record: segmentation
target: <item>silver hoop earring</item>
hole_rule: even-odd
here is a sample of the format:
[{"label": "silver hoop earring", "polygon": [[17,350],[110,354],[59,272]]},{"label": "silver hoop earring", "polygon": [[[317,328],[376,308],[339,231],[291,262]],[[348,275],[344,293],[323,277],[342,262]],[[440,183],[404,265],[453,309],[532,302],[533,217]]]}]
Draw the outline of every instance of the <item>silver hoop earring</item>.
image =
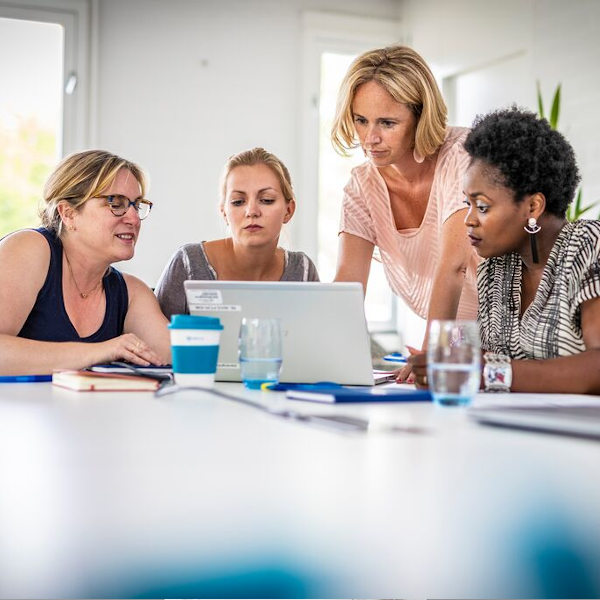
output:
[{"label": "silver hoop earring", "polygon": [[532,259],[535,264],[539,263],[539,259],[537,245],[535,236],[542,228],[537,224],[537,220],[533,217],[529,217],[527,225],[523,228],[529,234]]}]

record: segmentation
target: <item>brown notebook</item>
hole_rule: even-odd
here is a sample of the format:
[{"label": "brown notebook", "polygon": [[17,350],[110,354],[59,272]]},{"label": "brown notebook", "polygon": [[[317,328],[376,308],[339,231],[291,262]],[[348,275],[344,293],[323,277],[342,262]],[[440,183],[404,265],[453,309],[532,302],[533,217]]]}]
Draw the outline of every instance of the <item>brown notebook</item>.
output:
[{"label": "brown notebook", "polygon": [[161,382],[154,379],[132,375],[83,371],[56,371],[53,373],[52,380],[53,385],[73,390],[82,391],[153,391],[159,388]]}]

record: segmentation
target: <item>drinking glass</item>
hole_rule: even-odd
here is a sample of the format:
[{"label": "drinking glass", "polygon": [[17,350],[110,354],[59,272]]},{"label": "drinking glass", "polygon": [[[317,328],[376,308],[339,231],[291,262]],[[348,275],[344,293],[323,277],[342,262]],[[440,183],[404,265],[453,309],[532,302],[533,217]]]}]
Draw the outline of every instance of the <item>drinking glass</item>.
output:
[{"label": "drinking glass", "polygon": [[430,327],[428,342],[428,385],[435,402],[441,405],[465,405],[469,403],[478,391],[480,380],[480,344],[477,325],[476,321],[444,320],[433,320]]},{"label": "drinking glass", "polygon": [[282,359],[282,340],[280,319],[270,318],[243,318],[240,329],[239,340],[239,355],[242,381],[247,388],[254,389],[260,389],[263,383],[278,383]]}]

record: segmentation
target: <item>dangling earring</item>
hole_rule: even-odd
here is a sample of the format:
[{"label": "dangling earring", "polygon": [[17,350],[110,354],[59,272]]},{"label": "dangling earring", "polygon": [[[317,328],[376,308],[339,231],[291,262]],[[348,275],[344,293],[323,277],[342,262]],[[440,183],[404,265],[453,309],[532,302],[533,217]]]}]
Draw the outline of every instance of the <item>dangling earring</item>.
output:
[{"label": "dangling earring", "polygon": [[530,234],[530,241],[532,257],[534,263],[539,263],[538,251],[535,236],[541,229],[537,222],[536,218],[532,217],[528,219],[528,224],[523,229]]},{"label": "dangling earring", "polygon": [[413,155],[415,162],[419,163],[419,164],[423,163],[424,159],[424,156],[419,153],[415,148],[413,151]]}]

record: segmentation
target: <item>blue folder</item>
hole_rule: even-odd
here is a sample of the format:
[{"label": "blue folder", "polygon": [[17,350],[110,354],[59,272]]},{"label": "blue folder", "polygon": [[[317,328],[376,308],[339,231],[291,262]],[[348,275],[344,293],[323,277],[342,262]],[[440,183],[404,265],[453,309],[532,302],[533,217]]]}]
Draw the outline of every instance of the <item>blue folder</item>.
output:
[{"label": "blue folder", "polygon": [[410,388],[351,387],[314,384],[295,385],[294,387],[286,390],[286,397],[290,399],[330,403],[371,402],[397,402],[432,401],[430,391]]}]

